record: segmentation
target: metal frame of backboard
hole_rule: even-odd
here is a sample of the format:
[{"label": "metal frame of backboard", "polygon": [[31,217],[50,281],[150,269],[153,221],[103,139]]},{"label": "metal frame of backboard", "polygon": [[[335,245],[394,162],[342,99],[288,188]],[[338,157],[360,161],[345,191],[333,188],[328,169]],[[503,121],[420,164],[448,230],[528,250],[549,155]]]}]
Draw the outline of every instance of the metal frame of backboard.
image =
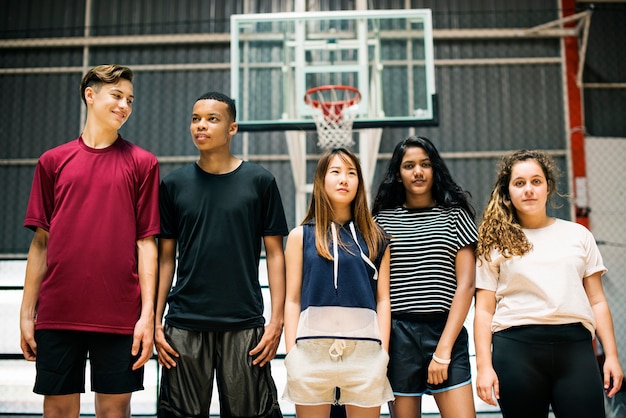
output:
[{"label": "metal frame of backboard", "polygon": [[[362,97],[358,116],[352,127],[356,129],[408,126],[432,126],[438,124],[432,37],[432,15],[429,9],[351,10],[323,12],[274,13],[231,15],[231,94],[237,103],[239,118],[239,130],[244,131],[301,130],[315,130],[315,125],[303,100],[305,91],[312,86],[306,84],[311,76],[340,75],[357,84]],[[425,70],[425,107],[412,110],[414,114],[400,115],[385,114],[382,106],[383,98],[381,75],[383,68],[381,57],[381,37],[388,39],[422,40],[423,44],[423,59],[414,67]],[[253,67],[281,72],[283,76],[281,85],[273,85],[270,95],[283,97],[279,102],[279,114],[263,119],[249,117],[256,109],[250,109],[250,98],[257,86],[249,87],[257,80],[251,75]],[[253,45],[262,47],[273,44],[282,55],[268,62],[252,62],[250,58],[255,53]],[[349,54],[353,58],[339,62],[311,60],[311,56],[317,52],[325,54]],[[405,23],[405,27],[394,30],[381,30],[380,21],[396,19]],[[340,28],[330,27],[333,22]]]}]

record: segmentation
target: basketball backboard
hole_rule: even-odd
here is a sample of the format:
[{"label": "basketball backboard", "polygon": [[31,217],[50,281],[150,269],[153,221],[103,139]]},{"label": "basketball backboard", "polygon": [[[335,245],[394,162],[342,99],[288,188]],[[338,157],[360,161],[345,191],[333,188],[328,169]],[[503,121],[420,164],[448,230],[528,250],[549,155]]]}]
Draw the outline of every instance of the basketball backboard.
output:
[{"label": "basketball backboard", "polygon": [[431,11],[427,9],[406,10],[362,10],[318,12],[231,15],[231,94],[237,103],[239,128],[243,131],[284,130],[316,130],[310,108],[304,101],[305,93],[311,88],[328,85],[344,85],[357,88],[362,95],[353,129],[398,126],[421,126],[438,124],[434,72]]}]

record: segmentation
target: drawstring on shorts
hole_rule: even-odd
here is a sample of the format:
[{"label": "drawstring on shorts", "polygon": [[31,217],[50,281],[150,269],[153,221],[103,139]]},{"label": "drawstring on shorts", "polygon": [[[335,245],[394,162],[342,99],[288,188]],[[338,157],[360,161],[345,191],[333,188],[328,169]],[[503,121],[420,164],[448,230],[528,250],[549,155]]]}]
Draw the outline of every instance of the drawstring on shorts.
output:
[{"label": "drawstring on shorts", "polygon": [[333,361],[338,361],[342,360],[343,353],[345,348],[346,348],[346,344],[345,340],[341,339],[335,339],[331,345],[328,351],[330,356]]}]

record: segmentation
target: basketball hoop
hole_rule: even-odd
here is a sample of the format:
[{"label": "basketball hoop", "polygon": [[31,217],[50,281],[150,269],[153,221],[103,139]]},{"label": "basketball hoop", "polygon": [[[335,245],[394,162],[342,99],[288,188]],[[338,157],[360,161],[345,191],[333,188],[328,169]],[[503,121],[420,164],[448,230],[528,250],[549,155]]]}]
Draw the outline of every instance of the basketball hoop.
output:
[{"label": "basketball hoop", "polygon": [[316,124],[318,136],[318,145],[324,149],[330,149],[338,147],[349,147],[355,144],[352,138],[352,125],[358,113],[358,105],[361,99],[361,95],[358,89],[350,86],[336,85],[326,85],[313,88],[306,91],[304,98],[305,103],[310,106],[312,116]]}]

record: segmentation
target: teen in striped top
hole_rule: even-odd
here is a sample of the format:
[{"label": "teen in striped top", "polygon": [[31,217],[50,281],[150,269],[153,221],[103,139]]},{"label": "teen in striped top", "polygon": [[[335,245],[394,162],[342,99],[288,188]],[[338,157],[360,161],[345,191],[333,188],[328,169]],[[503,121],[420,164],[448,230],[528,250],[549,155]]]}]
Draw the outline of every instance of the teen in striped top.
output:
[{"label": "teen in striped top", "polygon": [[375,218],[391,237],[390,293],[392,316],[389,369],[388,374],[396,400],[389,405],[394,418],[421,416],[421,396],[428,393],[434,396],[442,417],[454,418],[475,417],[469,358],[467,331],[463,326],[471,304],[475,288],[475,268],[474,247],[478,236],[473,219],[474,211],[469,202],[469,194],[456,184],[433,143],[426,138],[413,136],[406,139],[396,146],[373,205]]}]

